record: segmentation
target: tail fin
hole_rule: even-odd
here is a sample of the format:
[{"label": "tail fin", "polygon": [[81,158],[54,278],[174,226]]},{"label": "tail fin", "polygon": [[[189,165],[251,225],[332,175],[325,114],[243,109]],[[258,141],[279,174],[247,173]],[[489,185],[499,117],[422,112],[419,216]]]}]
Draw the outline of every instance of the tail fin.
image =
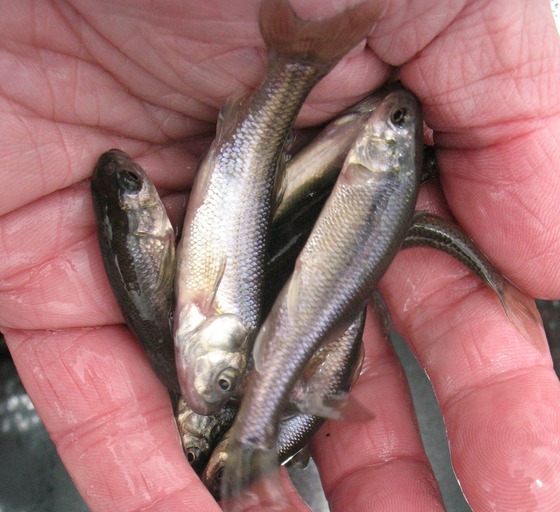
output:
[{"label": "tail fin", "polygon": [[282,480],[276,451],[259,448],[232,441],[228,449],[229,453],[225,463],[221,483],[221,507],[226,512],[240,512],[246,510],[286,510],[288,506],[288,499],[282,484]]},{"label": "tail fin", "polygon": [[516,287],[505,279],[504,289],[498,295],[505,311],[511,322],[525,339],[534,345],[539,345],[538,341],[544,336],[544,328],[541,316],[537,308],[534,300],[524,294]]},{"label": "tail fin", "polygon": [[282,56],[334,64],[369,34],[375,21],[381,17],[384,2],[377,0],[368,0],[329,18],[316,20],[303,20],[296,15],[288,0],[263,0],[260,12],[260,30],[269,50]]}]

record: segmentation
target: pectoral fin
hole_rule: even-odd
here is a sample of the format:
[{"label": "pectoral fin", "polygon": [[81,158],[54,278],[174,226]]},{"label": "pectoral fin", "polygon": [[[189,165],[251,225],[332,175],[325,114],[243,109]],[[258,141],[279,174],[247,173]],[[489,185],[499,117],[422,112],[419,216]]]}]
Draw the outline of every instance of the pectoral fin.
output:
[{"label": "pectoral fin", "polygon": [[320,394],[308,394],[303,401],[294,405],[303,413],[334,420],[340,420],[355,423],[369,421],[375,417],[374,413],[366,408],[365,406],[346,392],[341,392],[325,397]]}]

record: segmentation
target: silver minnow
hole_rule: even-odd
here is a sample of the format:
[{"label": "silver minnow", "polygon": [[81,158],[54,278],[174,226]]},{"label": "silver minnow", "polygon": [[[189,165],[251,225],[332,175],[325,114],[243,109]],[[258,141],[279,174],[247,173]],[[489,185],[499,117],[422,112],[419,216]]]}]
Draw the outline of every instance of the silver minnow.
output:
[{"label": "silver minnow", "polygon": [[[413,94],[402,88],[389,94],[372,114],[348,155],[332,192],[307,242],[297,260],[295,270],[280,294],[258,334],[254,349],[255,368],[250,375],[238,415],[233,426],[229,456],[224,468],[222,494],[228,507],[235,509],[237,500],[251,499],[251,491],[241,492],[254,481],[259,479],[259,488],[271,502],[283,502],[276,482],[261,478],[277,466],[276,443],[282,407],[294,383],[309,359],[323,343],[340,335],[365,303],[397,252],[411,222],[419,188],[422,165],[422,120],[420,103]],[[317,404],[323,410],[327,404]]]},{"label": "silver minnow", "polygon": [[263,0],[260,12],[260,29],[268,49],[268,66],[264,80],[249,97],[229,100],[222,110],[218,122],[216,139],[200,164],[190,198],[178,251],[178,263],[175,281],[176,301],[174,335],[178,376],[182,394],[196,413],[214,414],[237,390],[247,364],[248,354],[260,320],[263,273],[278,163],[290,129],[309,91],[345,54],[369,33],[378,13],[375,3],[360,4],[328,19],[306,22],[297,17],[286,0]]}]

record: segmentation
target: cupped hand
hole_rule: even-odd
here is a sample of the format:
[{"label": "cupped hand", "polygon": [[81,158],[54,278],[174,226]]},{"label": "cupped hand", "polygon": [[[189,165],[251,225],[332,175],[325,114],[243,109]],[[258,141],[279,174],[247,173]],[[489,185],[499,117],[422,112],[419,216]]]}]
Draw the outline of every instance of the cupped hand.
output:
[{"label": "cupped hand", "polygon": [[[123,321],[104,274],[96,238],[88,180],[98,155],[113,146],[123,149],[139,162],[162,191],[171,195],[189,190],[198,157],[209,140],[219,108],[230,95],[249,92],[262,78],[266,57],[257,24],[258,2],[177,2],[74,2],[17,3],[6,8],[2,29],[0,172],[0,239],[4,253],[0,265],[0,325],[24,383],[80,493],[92,510],[220,510],[191,470],[182,453],[167,395]],[[547,1],[433,2],[386,0],[386,10],[371,36],[314,89],[298,121],[299,126],[319,124],[382,84],[397,66],[402,80],[422,101],[426,123],[433,129],[442,181],[423,192],[420,207],[452,215],[506,276],[531,297],[559,298],[560,210],[557,206],[560,126],[560,45]],[[397,330],[405,337],[432,381],[446,422],[455,472],[474,510],[553,510],[559,506],[560,390],[543,333],[527,341],[508,320],[495,297],[464,269],[444,256],[421,249],[400,253],[381,284]],[[372,318],[365,336],[367,361],[354,393],[370,404],[376,418],[362,424],[328,423],[314,440],[314,451],[333,510],[436,510],[444,507],[421,443],[403,374],[390,348],[376,337]],[[300,6],[295,8],[304,17],[328,15],[348,2],[310,2]],[[295,509],[304,506],[290,490]]]}]

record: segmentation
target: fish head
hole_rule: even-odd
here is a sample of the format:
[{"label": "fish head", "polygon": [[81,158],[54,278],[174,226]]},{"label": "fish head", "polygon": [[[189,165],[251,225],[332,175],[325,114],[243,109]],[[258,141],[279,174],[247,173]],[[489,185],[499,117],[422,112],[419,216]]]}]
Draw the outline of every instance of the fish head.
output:
[{"label": "fish head", "polygon": [[218,444],[214,450],[203,472],[201,479],[205,486],[214,497],[219,501],[223,473],[225,464],[228,458],[229,436],[226,434]]},{"label": "fish head", "polygon": [[198,475],[204,468],[204,467],[210,453],[211,447],[205,438],[194,435],[190,433],[185,433],[181,432],[181,439],[184,452],[188,462]]},{"label": "fish head", "polygon": [[93,188],[98,194],[104,194],[108,203],[125,211],[144,209],[159,202],[159,197],[157,191],[140,166],[131,159],[129,155],[119,149],[111,149],[101,155],[96,164],[92,178]]},{"label": "fish head", "polygon": [[346,170],[344,178],[348,181],[375,179],[375,173],[415,173],[419,181],[423,155],[422,148],[422,117],[420,101],[412,93],[399,84],[393,84],[383,99],[379,101],[376,108],[366,123],[362,132],[348,155]]},{"label": "fish head", "polygon": [[215,416],[205,416],[194,413],[183,398],[180,398],[177,407],[176,420],[180,435],[184,453],[189,463],[198,474],[203,470],[211,453],[212,441],[218,434],[214,433],[220,430],[218,420]]},{"label": "fish head", "polygon": [[233,314],[218,314],[203,321],[192,331],[183,336],[177,332],[176,349],[177,369],[182,393],[190,406],[196,413],[204,415],[217,413],[226,402],[237,393],[247,363],[247,343],[249,332],[239,317]]}]

